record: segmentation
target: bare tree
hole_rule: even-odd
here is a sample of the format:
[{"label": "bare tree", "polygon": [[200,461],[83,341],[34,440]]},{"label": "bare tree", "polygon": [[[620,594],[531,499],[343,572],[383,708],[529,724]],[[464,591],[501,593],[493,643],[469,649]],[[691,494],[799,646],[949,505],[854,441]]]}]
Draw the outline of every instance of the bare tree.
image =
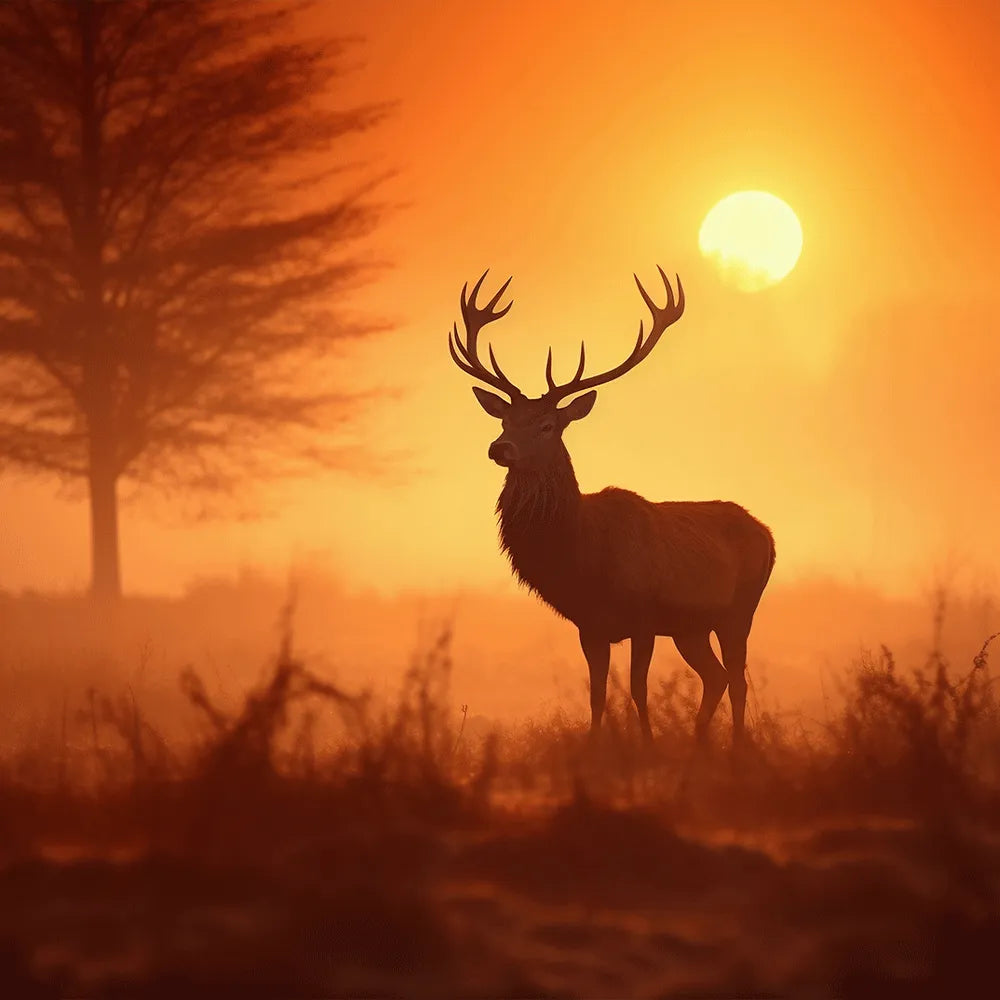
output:
[{"label": "bare tree", "polygon": [[351,408],[326,362],[342,341],[376,329],[345,314],[342,295],[368,273],[357,241],[371,232],[381,213],[372,199],[372,178],[352,181],[347,153],[331,158],[389,112],[384,104],[336,109],[328,87],[343,74],[351,40],[302,41],[294,32],[298,4],[277,0],[259,4],[221,0],[5,0],[0,6],[0,461],[86,483],[91,511],[92,591],[103,596],[119,594],[118,497],[122,481],[216,491],[231,488],[249,475],[282,474],[343,456],[330,434]]}]

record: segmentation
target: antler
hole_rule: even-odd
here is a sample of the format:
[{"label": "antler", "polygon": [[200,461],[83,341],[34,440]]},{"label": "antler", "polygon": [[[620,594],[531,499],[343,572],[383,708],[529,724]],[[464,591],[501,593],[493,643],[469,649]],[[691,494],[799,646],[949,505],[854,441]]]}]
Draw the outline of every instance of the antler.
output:
[{"label": "antler", "polygon": [[486,368],[478,354],[478,335],[483,326],[504,316],[513,304],[513,300],[499,311],[494,309],[512,279],[508,279],[484,307],[479,307],[476,302],[477,294],[489,270],[486,270],[474,286],[467,301],[467,282],[463,287],[461,295],[461,307],[466,333],[465,343],[461,340],[456,323],[449,335],[449,349],[454,362],[465,372],[508,395],[512,401],[522,395],[521,391],[507,378],[498,365],[492,347],[488,348],[492,371]]},{"label": "antler", "polygon": [[580,359],[576,373],[570,381],[559,386],[555,383],[552,376],[552,352],[550,347],[546,367],[546,380],[549,388],[544,398],[556,401],[613,380],[624,374],[639,364],[653,349],[664,331],[682,316],[685,304],[684,292],[678,275],[676,304],[673,291],[663,269],[657,266],[667,292],[667,304],[663,307],[657,306],[643,287],[638,277],[634,275],[637,287],[652,315],[652,324],[648,337],[644,338],[644,323],[640,322],[638,337],[635,346],[630,354],[621,364],[604,373],[582,378],[585,365],[585,346],[581,344]]}]

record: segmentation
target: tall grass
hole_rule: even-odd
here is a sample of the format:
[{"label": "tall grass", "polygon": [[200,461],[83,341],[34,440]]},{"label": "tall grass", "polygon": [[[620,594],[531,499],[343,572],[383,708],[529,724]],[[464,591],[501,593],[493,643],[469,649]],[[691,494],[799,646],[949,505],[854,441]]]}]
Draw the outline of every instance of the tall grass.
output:
[{"label": "tall grass", "polygon": [[924,662],[904,669],[887,648],[865,654],[845,673],[840,704],[821,725],[757,705],[752,722],[753,750],[735,766],[727,759],[728,717],[724,707],[715,720],[713,753],[696,755],[690,733],[700,691],[695,675],[677,670],[651,691],[650,710],[656,741],[652,750],[642,744],[628,692],[612,670],[604,729],[596,746],[587,739],[585,722],[558,709],[543,718],[466,733],[467,707],[451,704],[452,660],[450,627],[412,657],[396,697],[376,699],[370,691],[349,691],[314,672],[293,650],[290,617],[269,670],[234,708],[218,705],[204,679],[190,667],[180,674],[180,689],[190,709],[192,740],[172,747],[148,720],[132,689],[113,694],[89,690],[82,705],[63,707],[55,730],[0,762],[2,794],[62,805],[64,818],[113,798],[121,805],[171,798],[174,817],[206,811],[245,818],[274,809],[274,798],[294,793],[301,805],[311,794],[342,811],[414,812],[439,819],[488,815],[490,808],[555,807],[583,794],[614,805],[663,805],[679,816],[689,807],[729,820],[748,814],[813,815],[837,810],[889,815],[986,814],[995,809],[1000,785],[1000,712],[988,660],[992,635],[964,672],[950,665],[936,642]]},{"label": "tall grass", "polygon": [[990,666],[991,635],[966,668],[948,662],[938,641],[916,665],[901,665],[887,648],[862,656],[844,675],[842,696],[819,723],[755,703],[750,753],[730,757],[727,711],[718,713],[710,752],[695,753],[691,730],[700,690],[695,675],[678,670],[650,692],[655,747],[644,747],[627,690],[613,672],[605,728],[596,744],[587,739],[587,720],[558,709],[545,717],[485,730],[467,724],[467,706],[452,704],[454,662],[450,627],[412,656],[396,695],[381,698],[334,683],[295,651],[289,611],[276,653],[257,684],[235,703],[192,668],[181,672],[180,690],[189,712],[189,739],[170,741],[151,723],[135,690],[87,693],[80,704],[60,704],[51,727],[0,762],[0,983],[77,995],[113,995],[117,980],[155,996],[184,989],[188,994],[381,995],[861,995],[935,982],[943,989],[962,971],[982,967],[982,943],[999,927],[1000,721]]}]

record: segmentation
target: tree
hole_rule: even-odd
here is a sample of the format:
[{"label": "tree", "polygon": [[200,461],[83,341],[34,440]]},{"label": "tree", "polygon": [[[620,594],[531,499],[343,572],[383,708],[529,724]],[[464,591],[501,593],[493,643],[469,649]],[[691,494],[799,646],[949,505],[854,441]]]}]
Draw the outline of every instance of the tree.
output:
[{"label": "tree", "polygon": [[336,461],[341,454],[328,435],[351,406],[325,363],[344,340],[376,329],[345,314],[342,294],[368,274],[358,240],[371,232],[380,217],[370,178],[345,191],[351,175],[330,157],[383,119],[389,108],[376,104],[333,110],[327,86],[342,74],[350,40],[296,41],[294,19],[300,4],[235,0],[5,0],[0,7],[0,461],[85,483],[90,502],[93,593],[119,595],[118,500],[122,482],[215,491],[231,488],[246,477],[302,470],[304,461]]}]

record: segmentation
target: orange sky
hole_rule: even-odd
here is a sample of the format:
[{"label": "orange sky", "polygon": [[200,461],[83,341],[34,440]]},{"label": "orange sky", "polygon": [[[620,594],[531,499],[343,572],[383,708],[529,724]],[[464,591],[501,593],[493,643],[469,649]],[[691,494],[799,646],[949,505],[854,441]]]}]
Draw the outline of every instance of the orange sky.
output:
[{"label": "orange sky", "polygon": [[[353,31],[368,36],[367,63],[343,91],[346,99],[399,98],[399,112],[365,146],[373,161],[399,171],[384,193],[405,206],[390,217],[372,247],[396,265],[357,305],[399,319],[396,331],[358,350],[349,369],[360,385],[386,384],[402,391],[368,414],[364,427],[371,442],[408,456],[397,483],[331,478],[284,485],[270,495],[274,516],[256,522],[185,525],[162,503],[131,503],[123,512],[123,572],[127,590],[177,590],[192,577],[260,563],[281,570],[310,559],[365,585],[511,584],[497,548],[492,509],[503,475],[485,456],[496,429],[447,355],[446,339],[462,282],[490,266],[499,279],[513,273],[514,309],[491,333],[504,369],[532,395],[541,391],[546,346],[554,345],[558,372],[570,370],[583,337],[593,366],[612,366],[630,349],[644,308],[630,279],[633,269],[655,289],[655,264],[682,273],[688,310],[641,368],[601,391],[594,413],[565,435],[583,489],[623,485],[655,499],[735,498],[772,526],[779,544],[776,577],[787,581],[820,569],[897,590],[920,587],[943,566],[987,575],[1000,554],[1000,527],[993,515],[1000,468],[995,462],[1000,376],[998,268],[1000,12],[995,3],[843,2],[836,4],[727,2],[377,2],[321,5],[307,29]],[[728,290],[697,252],[697,231],[707,210],[723,195],[745,187],[773,191],[796,209],[806,237],[800,264],[782,284],[754,296]],[[87,576],[86,507],[77,497],[57,497],[52,485],[5,479],[0,485],[0,588],[83,586]]]}]

